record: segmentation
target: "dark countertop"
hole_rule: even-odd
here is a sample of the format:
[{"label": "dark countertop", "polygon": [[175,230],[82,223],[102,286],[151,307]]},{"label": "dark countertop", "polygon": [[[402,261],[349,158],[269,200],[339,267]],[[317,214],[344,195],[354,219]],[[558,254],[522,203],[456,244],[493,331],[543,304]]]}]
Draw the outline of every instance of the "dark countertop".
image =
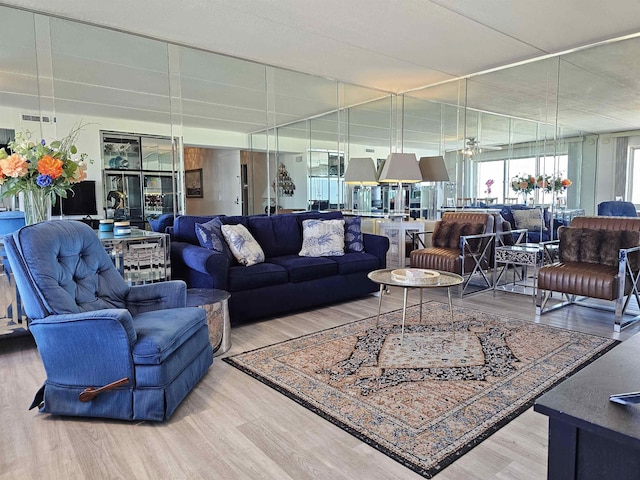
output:
[{"label": "dark countertop", "polygon": [[610,394],[640,391],[640,334],[636,334],[542,396],[535,403],[534,410],[555,419],[608,438],[622,442],[634,448],[640,448],[640,404],[630,405],[621,405],[609,401]]}]

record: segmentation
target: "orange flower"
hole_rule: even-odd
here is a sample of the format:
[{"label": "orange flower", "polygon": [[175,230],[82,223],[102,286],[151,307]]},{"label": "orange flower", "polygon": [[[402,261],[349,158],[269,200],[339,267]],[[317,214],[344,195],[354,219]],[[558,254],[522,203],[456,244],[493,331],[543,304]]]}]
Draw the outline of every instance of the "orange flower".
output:
[{"label": "orange flower", "polygon": [[79,166],[74,173],[70,180],[71,183],[75,183],[80,182],[86,179],[87,177],[86,169],[80,166]]},{"label": "orange flower", "polygon": [[567,179],[563,179],[561,183],[563,187],[568,187],[573,184],[572,183],[571,180]]},{"label": "orange flower", "polygon": [[3,175],[11,177],[20,177],[25,175],[28,171],[28,164],[25,158],[18,154],[15,153],[10,156],[0,161],[0,168],[2,171]]},{"label": "orange flower", "polygon": [[63,161],[52,157],[49,155],[44,155],[38,162],[37,169],[39,173],[43,175],[47,175],[51,177],[51,179],[55,179],[61,176],[63,172]]}]

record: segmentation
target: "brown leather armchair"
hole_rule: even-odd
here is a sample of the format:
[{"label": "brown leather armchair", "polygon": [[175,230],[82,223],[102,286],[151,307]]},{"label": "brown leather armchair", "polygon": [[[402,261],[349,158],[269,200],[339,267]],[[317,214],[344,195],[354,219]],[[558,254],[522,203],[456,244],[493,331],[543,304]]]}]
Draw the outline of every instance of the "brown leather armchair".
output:
[{"label": "brown leather armchair", "polygon": [[[542,267],[538,273],[536,303],[536,313],[540,315],[577,302],[586,298],[592,298],[615,301],[614,331],[619,332],[623,327],[640,318],[638,317],[623,322],[623,318],[632,295],[640,302],[638,290],[640,243],[640,218],[622,217],[575,217],[569,227],[560,227],[558,231],[559,261]],[[560,292],[567,300],[545,309],[552,292]]]},{"label": "brown leather armchair", "polygon": [[413,250],[410,255],[410,267],[439,270],[456,273],[465,277],[465,282],[459,286],[459,295],[462,296],[470,285],[473,277],[481,281],[480,290],[492,288],[492,283],[486,273],[492,262],[495,236],[495,218],[493,214],[486,213],[464,212],[446,212],[441,220],[436,223],[432,237],[432,247]]}]

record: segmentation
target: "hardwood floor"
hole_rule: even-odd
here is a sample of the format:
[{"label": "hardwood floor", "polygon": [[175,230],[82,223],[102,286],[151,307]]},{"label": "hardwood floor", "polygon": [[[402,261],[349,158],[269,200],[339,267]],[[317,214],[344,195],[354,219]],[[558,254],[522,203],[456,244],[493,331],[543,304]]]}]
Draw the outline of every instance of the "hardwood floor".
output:
[{"label": "hardwood floor", "polygon": [[[27,410],[33,396],[46,376],[32,339],[24,337],[0,340],[0,479],[100,479],[104,478],[229,479],[417,479],[422,477],[275,391],[217,358],[207,375],[166,423],[130,423],[89,419],[59,418]],[[547,418],[530,409],[437,475],[436,480],[481,479],[542,479],[546,478]],[[373,315],[377,312],[378,297],[370,296],[356,301],[232,328],[232,347],[227,356]],[[634,325],[614,337],[611,313],[580,307],[569,307],[540,317],[541,323],[623,340],[638,332],[640,325]],[[454,300],[454,304],[515,318],[534,319],[534,308],[531,297],[504,292],[486,292]],[[393,290],[383,298],[383,311],[401,308],[400,290]],[[425,300],[447,301],[445,291],[425,292]],[[409,298],[414,304],[418,297],[414,292]]]}]

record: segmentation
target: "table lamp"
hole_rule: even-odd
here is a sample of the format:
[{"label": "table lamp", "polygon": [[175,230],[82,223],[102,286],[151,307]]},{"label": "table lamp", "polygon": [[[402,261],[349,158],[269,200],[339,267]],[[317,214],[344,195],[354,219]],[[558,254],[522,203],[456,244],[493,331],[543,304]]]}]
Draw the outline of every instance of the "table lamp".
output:
[{"label": "table lamp", "polygon": [[368,157],[366,158],[351,158],[348,163],[344,176],[344,183],[348,185],[359,185],[357,200],[358,206],[358,211],[367,213],[371,213],[371,186],[378,185],[376,168],[372,158]]},{"label": "table lamp", "polygon": [[[419,166],[421,173],[423,182],[448,182],[450,181],[444,158],[441,156],[432,156],[428,157],[421,157],[419,161]],[[435,187],[431,189],[431,196],[429,199],[429,207],[426,209],[428,212],[427,218],[433,219],[437,219],[438,197],[438,191]],[[426,193],[423,188],[422,196]]]},{"label": "table lamp", "polygon": [[398,183],[398,193],[395,204],[395,212],[404,214],[404,198],[402,186],[403,183],[416,183],[422,181],[422,176],[418,162],[416,158],[415,154],[401,153],[391,153],[387,158],[384,164],[378,180],[381,183]]}]

